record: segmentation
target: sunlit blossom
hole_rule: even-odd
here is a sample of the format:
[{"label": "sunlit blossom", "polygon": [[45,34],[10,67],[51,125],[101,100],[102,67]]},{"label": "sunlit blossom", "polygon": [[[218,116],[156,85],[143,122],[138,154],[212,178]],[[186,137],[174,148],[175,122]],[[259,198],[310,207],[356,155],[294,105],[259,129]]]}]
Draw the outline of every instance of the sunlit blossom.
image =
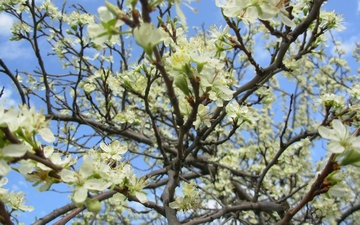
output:
[{"label": "sunlit blossom", "polygon": [[136,40],[136,43],[142,47],[148,55],[151,55],[153,48],[158,44],[165,40],[167,36],[165,32],[158,28],[155,29],[152,24],[147,23],[143,23],[140,27],[134,29],[133,33]]},{"label": "sunlit blossom", "polygon": [[328,149],[330,152],[339,154],[349,149],[354,149],[358,151],[360,151],[360,139],[350,134],[346,127],[343,124],[340,120],[335,119],[332,122],[333,129],[330,129],[321,125],[318,129],[319,134],[324,138],[330,140],[327,145]]},{"label": "sunlit blossom", "polygon": [[119,37],[115,34],[118,32],[119,27],[123,25],[125,23],[124,22],[115,18],[114,15],[105,7],[103,6],[98,8],[98,11],[100,19],[100,24],[97,24],[93,23],[88,25],[88,31],[89,35],[93,38],[93,42],[98,45],[100,45],[105,42],[105,41],[110,40],[110,42],[115,42],[118,38]]},{"label": "sunlit blossom", "polygon": [[82,203],[86,200],[87,196],[88,190],[103,191],[111,185],[110,183],[101,178],[95,178],[93,175],[92,160],[88,156],[84,156],[83,163],[79,170],[80,171],[74,171],[66,169],[63,169],[60,174],[61,177],[64,182],[74,185],[75,187],[74,193],[72,197],[75,203]]}]

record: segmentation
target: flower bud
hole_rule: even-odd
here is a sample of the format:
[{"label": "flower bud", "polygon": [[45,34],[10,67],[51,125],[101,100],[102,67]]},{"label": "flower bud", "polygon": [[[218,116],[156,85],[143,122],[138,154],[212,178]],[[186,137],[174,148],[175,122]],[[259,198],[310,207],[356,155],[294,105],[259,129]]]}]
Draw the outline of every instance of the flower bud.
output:
[{"label": "flower bud", "polygon": [[102,206],[98,199],[92,199],[88,198],[86,201],[86,205],[88,209],[88,211],[93,213],[97,213],[101,211]]}]

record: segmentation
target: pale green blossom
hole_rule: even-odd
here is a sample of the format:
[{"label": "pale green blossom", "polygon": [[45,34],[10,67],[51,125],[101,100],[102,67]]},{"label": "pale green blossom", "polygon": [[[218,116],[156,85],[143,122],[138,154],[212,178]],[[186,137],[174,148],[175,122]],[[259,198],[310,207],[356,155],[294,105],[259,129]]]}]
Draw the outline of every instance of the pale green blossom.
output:
[{"label": "pale green blossom", "polygon": [[19,122],[19,127],[20,125],[28,136],[32,136],[33,134],[37,133],[41,136],[43,140],[47,142],[51,142],[55,141],[55,139],[54,135],[50,129],[48,128],[49,126],[49,122],[42,113],[35,112],[35,108],[34,107],[29,109],[25,106],[20,106],[21,113],[18,118]]},{"label": "pale green blossom", "polygon": [[55,3],[49,0],[46,0],[45,2],[44,0],[39,8],[46,11],[51,18],[54,19],[60,19],[62,18],[62,14],[58,9],[58,7],[54,4]]},{"label": "pale green blossom", "polygon": [[340,14],[338,14],[334,11],[324,11],[322,10],[320,14],[322,20],[321,26],[326,26],[328,30],[329,29],[334,29],[338,31],[341,31],[345,29],[345,28],[344,24],[343,26],[344,16]]},{"label": "pale green blossom", "polygon": [[85,93],[89,94],[96,90],[97,88],[95,84],[93,83],[86,83],[83,88],[84,88]]},{"label": "pale green blossom", "polygon": [[88,191],[90,190],[97,191],[103,191],[112,184],[101,178],[95,178],[93,175],[93,171],[92,160],[88,156],[84,156],[83,163],[80,168],[78,172],[66,169],[63,169],[60,174],[62,180],[67,183],[76,186],[72,197],[73,201],[77,204],[82,204],[86,200]]},{"label": "pale green blossom", "polygon": [[7,163],[7,161],[12,159],[14,157],[21,157],[25,155],[27,151],[29,151],[33,148],[27,144],[9,144],[0,149],[0,176],[3,176],[10,172],[10,167]]},{"label": "pale green blossom", "polygon": [[166,39],[167,36],[165,32],[159,28],[155,29],[153,25],[148,23],[144,23],[139,27],[135,28],[133,32],[135,39],[137,44],[141,46],[148,55],[151,56],[154,47]]},{"label": "pale green blossom", "polygon": [[107,9],[108,8],[103,6],[98,8],[98,12],[100,17],[100,24],[98,24],[92,23],[88,25],[88,32],[90,37],[93,38],[93,42],[98,45],[100,45],[106,41],[108,40],[111,42],[115,42],[118,38],[117,34],[118,32],[119,27],[123,25],[125,23],[124,22],[115,18],[113,14]]},{"label": "pale green blossom", "polygon": [[28,201],[25,198],[25,193],[21,192],[11,192],[7,197],[7,205],[11,208],[15,210],[20,210],[25,212],[26,211],[30,212],[34,210],[34,207],[32,206],[27,206],[24,204]]},{"label": "pale green blossom", "polygon": [[100,148],[105,152],[101,154],[102,156],[103,157],[107,159],[112,159],[116,161],[119,161],[122,157],[123,154],[127,152],[128,149],[126,145],[122,144],[117,140],[116,140],[111,143],[112,144],[106,145],[108,144],[102,143],[100,144]]},{"label": "pale green blossom", "polygon": [[177,196],[175,197],[175,201],[169,203],[169,207],[175,209],[180,209],[186,211],[192,209],[197,209],[201,204],[199,196],[199,193],[196,188],[195,184],[193,182],[189,183],[183,183],[182,188],[182,192],[184,196]]},{"label": "pale green blossom", "polygon": [[270,20],[279,16],[281,20],[285,25],[290,26],[295,26],[295,23],[288,18],[288,13],[283,6],[281,0],[270,0],[266,1],[258,0],[227,0],[219,1],[221,0],[216,0],[216,5],[223,9],[224,16],[231,17],[237,17],[244,21],[247,24],[255,23],[257,19],[266,20]]},{"label": "pale green blossom", "polygon": [[321,95],[319,100],[317,101],[323,104],[327,107],[333,107],[337,109],[340,109],[344,107],[345,106],[344,101],[344,97],[336,95],[332,93],[326,93]]},{"label": "pale green blossom", "polygon": [[355,136],[351,135],[347,129],[340,120],[335,119],[332,122],[333,129],[330,129],[321,125],[318,129],[319,134],[324,138],[330,140],[327,145],[329,151],[333,153],[339,154],[344,152],[344,151],[352,149],[356,150],[360,152],[360,139]]},{"label": "pale green blossom", "polygon": [[142,178],[137,178],[135,174],[133,176],[127,177],[128,181],[129,194],[133,196],[136,196],[141,203],[144,203],[148,201],[148,200],[144,191],[143,190],[146,185],[146,180]]},{"label": "pale green blossom", "polygon": [[258,120],[259,118],[258,116],[253,110],[246,106],[241,106],[235,101],[233,101],[226,106],[226,111],[228,115],[232,120],[237,122],[238,125],[244,122],[245,121],[251,123],[252,123]]}]

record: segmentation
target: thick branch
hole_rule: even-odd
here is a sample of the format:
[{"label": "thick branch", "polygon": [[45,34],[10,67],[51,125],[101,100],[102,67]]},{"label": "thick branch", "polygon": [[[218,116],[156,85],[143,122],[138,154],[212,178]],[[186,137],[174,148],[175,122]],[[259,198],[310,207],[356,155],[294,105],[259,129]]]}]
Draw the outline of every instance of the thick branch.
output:
[{"label": "thick branch", "polygon": [[168,176],[169,178],[165,188],[162,194],[161,198],[163,202],[165,210],[166,217],[169,224],[176,225],[180,225],[180,223],[176,216],[176,210],[169,207],[169,203],[175,199],[173,199],[175,187],[177,186],[178,181],[179,180],[174,178],[175,174],[176,173],[172,170],[168,170]]},{"label": "thick branch", "polygon": [[309,191],[299,204],[295,207],[287,211],[284,218],[276,224],[279,225],[285,225],[289,224],[290,220],[294,217],[296,213],[302,209],[307,203],[313,200],[315,196],[325,193],[329,190],[329,187],[323,184],[324,181],[327,176],[335,170],[334,165],[333,159],[335,155],[333,154],[332,154],[329,159],[325,167],[321,173],[312,185],[310,190]]},{"label": "thick branch", "polygon": [[238,205],[234,206],[227,207],[217,211],[209,216],[193,220],[189,222],[184,224],[185,225],[192,225],[208,223],[220,218],[226,214],[231,212],[244,211],[250,210],[267,212],[270,213],[275,211],[278,212],[283,212],[283,208],[282,208],[281,204],[274,203],[270,202],[263,202],[253,203],[245,202]]},{"label": "thick branch", "polygon": [[106,132],[110,135],[117,134],[123,136],[132,140],[136,141],[150,145],[153,145],[153,141],[150,139],[129,129],[125,130],[120,130],[113,126],[109,126],[88,118],[75,115],[68,115],[52,114],[50,115],[45,115],[47,119],[50,119],[55,120],[76,122],[80,124],[85,124],[96,128]]},{"label": "thick branch", "polygon": [[[85,207],[78,208],[72,203],[70,203],[58,209],[55,209],[54,211],[33,223],[32,225],[42,225],[46,224],[51,221],[68,212],[72,210],[74,210],[72,212],[67,215],[55,224],[57,225],[61,225],[65,224],[75,216],[87,208]],[[164,216],[165,216],[165,212],[163,207],[161,207],[155,203],[150,201],[149,201],[145,203],[140,203],[142,204],[146,207],[151,208],[155,210],[160,214]],[[112,197],[118,191],[109,191],[104,193],[103,193],[93,197],[95,199],[99,199],[97,200],[102,201]],[[129,201],[133,201],[140,202],[135,196],[127,196]],[[125,192],[122,194],[126,194]]]},{"label": "thick branch", "polygon": [[5,205],[1,200],[0,203],[0,223],[2,224],[9,225],[13,225],[13,223],[10,218],[10,214],[7,211]]},{"label": "thick branch", "polygon": [[347,217],[354,213],[355,212],[359,210],[360,210],[360,203],[357,204],[351,207],[341,215],[341,216],[337,221],[338,224],[341,224],[341,222],[345,221]]}]

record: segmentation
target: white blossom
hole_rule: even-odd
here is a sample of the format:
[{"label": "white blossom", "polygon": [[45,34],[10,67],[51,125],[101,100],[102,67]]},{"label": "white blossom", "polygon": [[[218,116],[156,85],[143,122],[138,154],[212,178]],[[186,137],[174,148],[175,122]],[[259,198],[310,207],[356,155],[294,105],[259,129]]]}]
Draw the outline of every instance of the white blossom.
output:
[{"label": "white blossom", "polygon": [[114,160],[119,161],[122,157],[121,155],[127,152],[127,150],[128,150],[126,145],[122,144],[117,140],[116,140],[111,143],[112,144],[106,145],[108,144],[102,143],[100,144],[100,148],[105,152],[101,154],[104,158],[110,158]]},{"label": "white blossom", "polygon": [[105,7],[103,6],[98,8],[98,12],[100,17],[100,24],[98,24],[92,23],[88,25],[88,30],[89,36],[93,38],[93,42],[98,45],[100,45],[105,42],[105,41],[110,40],[110,42],[115,42],[118,38],[119,37],[115,34],[118,32],[118,28],[124,24],[124,22],[115,18],[114,15]]},{"label": "white blossom", "polygon": [[152,51],[152,50],[156,45],[160,43],[166,39],[166,33],[162,30],[158,28],[155,29],[152,24],[147,23],[143,23],[140,27],[135,28],[133,32],[136,40],[136,43],[142,47],[148,55],[151,55]]},{"label": "white blossom", "polygon": [[344,126],[340,120],[336,119],[332,121],[333,129],[330,129],[321,125],[318,129],[319,134],[324,138],[330,140],[327,145],[329,151],[333,153],[339,154],[344,152],[346,150],[350,149],[354,149],[358,151],[360,151],[360,139],[350,134],[346,127]]},{"label": "white blossom", "polygon": [[75,203],[82,203],[86,200],[87,196],[88,190],[103,191],[111,185],[110,183],[101,178],[94,178],[93,173],[92,161],[88,156],[84,156],[83,163],[78,172],[72,171],[73,170],[63,169],[60,173],[61,178],[65,182],[74,185],[75,187],[74,193],[72,197]]},{"label": "white blossom", "polygon": [[2,148],[0,148],[0,176],[4,176],[5,175],[10,171],[10,167],[7,163],[8,158],[9,159],[11,159],[14,157],[21,157],[25,155],[27,151],[31,150],[32,149],[31,146],[30,146],[26,144],[10,144],[6,146],[5,146]]}]

